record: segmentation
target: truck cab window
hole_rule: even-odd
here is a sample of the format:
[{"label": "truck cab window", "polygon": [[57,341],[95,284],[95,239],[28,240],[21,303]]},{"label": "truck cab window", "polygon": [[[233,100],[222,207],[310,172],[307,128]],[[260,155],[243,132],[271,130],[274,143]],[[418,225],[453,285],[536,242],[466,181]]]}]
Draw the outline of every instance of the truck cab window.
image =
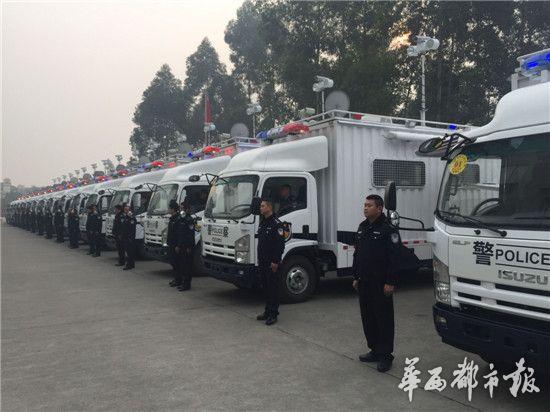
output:
[{"label": "truck cab window", "polygon": [[307,180],[302,177],[274,177],[266,180],[262,193],[262,198],[266,198],[272,201],[274,206],[274,212],[279,216],[283,216],[289,213],[298,210],[307,208]]}]

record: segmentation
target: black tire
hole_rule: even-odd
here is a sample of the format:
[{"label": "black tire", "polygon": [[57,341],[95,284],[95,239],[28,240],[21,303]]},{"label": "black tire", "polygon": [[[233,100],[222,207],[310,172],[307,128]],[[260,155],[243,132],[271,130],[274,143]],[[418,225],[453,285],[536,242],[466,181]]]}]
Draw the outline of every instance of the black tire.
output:
[{"label": "black tire", "polygon": [[315,292],[318,281],[318,276],[313,265],[310,260],[303,256],[297,255],[289,257],[284,261],[279,269],[279,292],[281,301],[285,303],[297,303],[306,301]]}]

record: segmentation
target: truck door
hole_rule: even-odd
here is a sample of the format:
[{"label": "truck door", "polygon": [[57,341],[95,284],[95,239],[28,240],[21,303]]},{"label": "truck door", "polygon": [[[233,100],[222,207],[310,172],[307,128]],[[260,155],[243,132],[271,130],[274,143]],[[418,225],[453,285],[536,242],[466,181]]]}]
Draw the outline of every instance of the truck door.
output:
[{"label": "truck door", "polygon": [[316,209],[317,205],[316,194],[316,187],[314,178],[308,174],[299,174],[297,175],[290,175],[269,177],[264,182],[262,190],[262,198],[266,198],[272,201],[274,208],[274,213],[283,221],[292,223],[292,235],[294,239],[302,239],[317,240],[318,225]]}]

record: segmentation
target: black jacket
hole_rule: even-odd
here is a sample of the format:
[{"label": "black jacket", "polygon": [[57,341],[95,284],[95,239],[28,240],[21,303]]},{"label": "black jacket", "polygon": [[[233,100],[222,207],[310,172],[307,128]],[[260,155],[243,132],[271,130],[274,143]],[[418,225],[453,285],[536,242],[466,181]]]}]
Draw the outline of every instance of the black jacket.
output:
[{"label": "black jacket", "polygon": [[357,231],[353,265],[354,275],[354,279],[359,279],[378,282],[393,285],[397,283],[398,277],[401,241],[398,231],[392,226],[389,223],[384,215],[383,215],[371,224],[366,218],[359,226]]},{"label": "black jacket", "polygon": [[258,260],[260,265],[267,265],[271,263],[280,263],[284,251],[285,243],[283,235],[284,231],[282,222],[274,215],[264,219],[260,222],[257,235],[258,237],[258,247],[257,245]]},{"label": "black jacket", "polygon": [[97,212],[89,212],[88,215],[86,223],[86,229],[88,232],[95,233],[101,233],[102,224],[102,220],[101,215]]},{"label": "black jacket", "polygon": [[195,219],[189,214],[182,215],[178,213],[170,217],[167,236],[167,243],[169,247],[192,248],[195,246]]},{"label": "black jacket", "polygon": [[64,218],[65,216],[62,210],[60,209],[59,209],[55,212],[54,219],[54,225],[57,226],[63,226],[64,222]]},{"label": "black jacket", "polygon": [[181,240],[180,241],[182,246],[186,248],[193,248],[195,245],[195,219],[188,213],[187,213],[181,217],[181,224],[182,228],[180,231]]},{"label": "black jacket", "polygon": [[131,241],[135,240],[136,230],[137,221],[133,215],[128,215],[122,214],[120,218],[120,224],[119,228],[120,232],[119,231],[120,236],[123,241]]},{"label": "black jacket", "polygon": [[68,232],[74,234],[79,233],[79,218],[77,214],[69,214],[68,219]]}]

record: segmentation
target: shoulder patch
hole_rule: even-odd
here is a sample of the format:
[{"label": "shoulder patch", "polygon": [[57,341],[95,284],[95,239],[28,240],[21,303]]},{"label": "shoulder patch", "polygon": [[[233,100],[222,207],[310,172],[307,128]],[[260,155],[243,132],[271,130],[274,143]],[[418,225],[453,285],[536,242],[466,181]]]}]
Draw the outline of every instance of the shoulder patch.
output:
[{"label": "shoulder patch", "polygon": [[395,244],[399,243],[399,237],[398,233],[392,233],[391,236],[391,241]]}]

